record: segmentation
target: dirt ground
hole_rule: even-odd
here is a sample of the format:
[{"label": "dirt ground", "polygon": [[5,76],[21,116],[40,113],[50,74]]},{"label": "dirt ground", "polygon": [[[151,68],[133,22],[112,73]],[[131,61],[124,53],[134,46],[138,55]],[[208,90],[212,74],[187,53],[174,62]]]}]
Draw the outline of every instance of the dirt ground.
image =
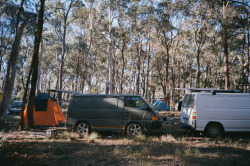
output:
[{"label": "dirt ground", "polygon": [[179,127],[179,113],[175,113],[174,119],[171,124],[167,124],[159,131],[153,133],[149,133],[133,138],[131,138],[121,133],[97,133],[95,132],[87,138],[81,138],[76,133],[68,132],[62,127],[57,129],[60,131],[54,136],[49,136],[45,133],[47,128],[40,128],[30,131],[17,131],[17,125],[20,117],[7,117],[6,122],[8,125],[0,130],[0,165],[62,165],[89,165],[87,166],[96,165],[250,165],[250,133],[225,133],[222,137],[213,139],[202,136],[198,133],[189,133]]}]

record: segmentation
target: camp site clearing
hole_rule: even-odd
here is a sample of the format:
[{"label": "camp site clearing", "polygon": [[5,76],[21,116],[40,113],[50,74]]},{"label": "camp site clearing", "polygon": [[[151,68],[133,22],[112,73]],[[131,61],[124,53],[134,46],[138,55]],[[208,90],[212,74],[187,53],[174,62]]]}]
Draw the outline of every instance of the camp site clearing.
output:
[{"label": "camp site clearing", "polygon": [[[40,128],[30,131],[18,131],[17,127],[21,116],[10,116],[6,117],[6,121],[9,125],[5,131],[1,129],[0,136],[0,161],[1,165],[86,165],[249,165],[250,161],[250,133],[226,133],[221,137],[213,139],[201,136],[197,133],[188,133],[179,127],[180,113],[168,112],[175,115],[171,124],[165,124],[161,131],[132,138],[120,133],[92,133],[88,138],[81,138],[78,134],[71,132],[67,132],[65,127]],[[50,135],[45,132],[49,129],[55,129],[59,132],[54,135]]]}]

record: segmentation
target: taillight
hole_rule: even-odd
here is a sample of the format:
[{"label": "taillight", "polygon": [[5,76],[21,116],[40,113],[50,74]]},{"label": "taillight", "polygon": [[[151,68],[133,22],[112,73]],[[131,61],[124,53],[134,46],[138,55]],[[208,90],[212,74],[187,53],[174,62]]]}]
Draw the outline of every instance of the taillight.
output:
[{"label": "taillight", "polygon": [[158,120],[158,117],[157,116],[153,116],[152,119],[153,120]]},{"label": "taillight", "polygon": [[196,112],[193,112],[193,114],[192,119],[196,119]]}]

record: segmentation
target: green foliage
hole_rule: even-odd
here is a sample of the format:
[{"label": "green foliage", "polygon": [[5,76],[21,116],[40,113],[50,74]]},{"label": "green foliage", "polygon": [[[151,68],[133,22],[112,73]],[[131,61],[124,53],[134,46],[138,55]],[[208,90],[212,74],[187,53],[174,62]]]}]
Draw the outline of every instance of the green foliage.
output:
[{"label": "green foliage", "polygon": [[[114,93],[134,94],[138,93],[149,98],[165,96],[173,101],[182,97],[181,93],[171,90],[176,87],[193,87],[198,86],[206,88],[224,88],[223,61],[223,5],[221,1],[198,1],[194,0],[158,1],[145,0],[141,1],[136,0],[128,1],[87,1],[73,0],[71,5],[60,0],[55,0],[46,2],[45,21],[43,32],[43,53],[40,57],[40,83],[39,88],[43,92],[47,92],[47,89],[59,88],[61,80],[63,89],[87,93],[107,93],[109,88],[109,78],[112,82]],[[224,14],[227,20],[230,82],[231,89],[247,89],[242,84],[247,84],[249,75],[249,58],[248,19],[247,14],[249,5],[230,1]],[[15,92],[18,97],[22,96],[30,67],[34,38],[36,15],[32,12],[36,7],[36,3],[28,0],[25,4],[25,11],[22,15],[22,21],[29,18],[29,22],[19,50],[20,54]],[[7,61],[14,35],[15,14],[18,9],[18,3],[13,1],[1,1],[0,15],[1,19],[0,24],[0,47],[1,55],[0,85],[4,84],[4,76],[6,72]],[[109,55],[113,58],[109,63]],[[109,76],[111,69],[113,74]],[[63,74],[60,80],[60,73]]]}]

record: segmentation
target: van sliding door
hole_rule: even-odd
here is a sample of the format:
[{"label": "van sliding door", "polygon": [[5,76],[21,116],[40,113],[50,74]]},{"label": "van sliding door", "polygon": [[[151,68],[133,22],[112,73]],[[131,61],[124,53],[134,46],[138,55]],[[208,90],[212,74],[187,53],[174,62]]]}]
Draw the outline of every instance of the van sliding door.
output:
[{"label": "van sliding door", "polygon": [[95,99],[95,108],[93,111],[95,115],[94,117],[96,118],[92,119],[91,120],[92,128],[100,129],[104,130],[103,129],[111,130],[109,129],[116,130],[121,130],[123,129],[122,120],[122,110],[121,106],[122,102],[121,101],[118,97],[102,96],[97,96]]}]

